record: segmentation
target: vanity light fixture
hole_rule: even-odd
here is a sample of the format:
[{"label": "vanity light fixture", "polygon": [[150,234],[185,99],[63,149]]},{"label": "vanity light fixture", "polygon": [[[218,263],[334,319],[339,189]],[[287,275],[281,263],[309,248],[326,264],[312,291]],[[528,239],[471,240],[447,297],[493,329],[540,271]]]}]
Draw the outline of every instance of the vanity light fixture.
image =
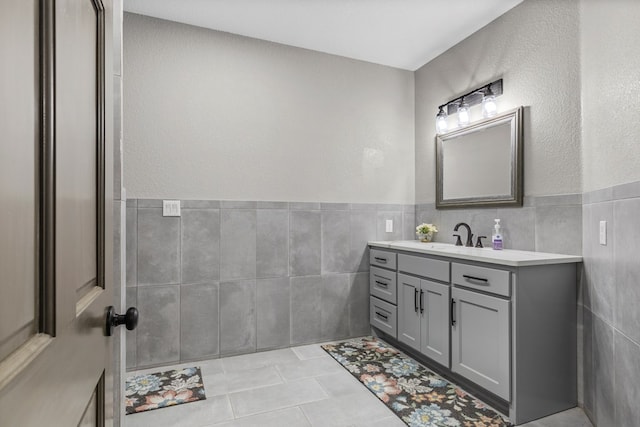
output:
[{"label": "vanity light fixture", "polygon": [[462,127],[469,125],[470,121],[469,104],[465,102],[465,98],[463,96],[460,104],[458,108],[458,124],[461,128]]},{"label": "vanity light fixture", "polygon": [[446,112],[445,113],[444,108],[442,105],[440,108],[439,106],[439,111],[436,117],[436,129],[438,134],[442,134],[447,132],[448,127],[447,118],[448,116]]},{"label": "vanity light fixture", "polygon": [[458,114],[458,126],[463,127],[470,124],[470,107],[482,103],[482,113],[485,118],[489,118],[498,114],[498,110],[496,102],[496,98],[503,94],[503,79],[497,80],[475,89],[446,103],[439,106],[439,110],[436,116],[436,128],[437,134],[445,134],[448,130],[448,124],[447,117],[453,114]]},{"label": "vanity light fixture", "polygon": [[485,93],[483,97],[482,104],[483,116],[486,118],[492,117],[496,115],[497,111],[496,98],[491,89],[491,84],[489,84]]}]

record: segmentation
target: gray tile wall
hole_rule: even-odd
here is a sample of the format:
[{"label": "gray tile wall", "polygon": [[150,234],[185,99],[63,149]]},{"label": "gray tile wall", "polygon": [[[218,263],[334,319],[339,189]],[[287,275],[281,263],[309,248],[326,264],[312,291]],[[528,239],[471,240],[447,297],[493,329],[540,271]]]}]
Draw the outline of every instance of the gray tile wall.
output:
[{"label": "gray tile wall", "polygon": [[[293,345],[369,334],[368,297],[368,263],[367,240],[414,239],[415,205],[397,205],[188,200],[182,201],[182,217],[162,217],[161,200],[127,200],[126,271],[127,305],[137,305],[140,312],[139,329],[127,334],[127,369],[132,370],[151,366],[287,347]],[[387,219],[394,219],[394,232],[386,233],[383,227]]]},{"label": "gray tile wall", "polygon": [[[581,286],[582,338],[582,375],[584,406],[585,411],[596,426],[635,426],[640,424],[640,335],[640,254],[640,181],[584,194],[583,217],[583,248],[584,268]],[[607,244],[602,246],[599,242],[599,221],[607,221]]]},{"label": "gray tile wall", "polygon": [[[162,217],[161,200],[127,200],[126,273],[128,305],[137,305],[141,313],[139,329],[127,335],[127,368],[133,370],[151,366],[237,354],[368,334],[368,260],[367,241],[413,239],[417,222],[432,222],[439,226],[436,241],[453,242],[452,229],[460,220],[469,223],[476,235],[487,235],[489,243],[494,218],[501,217],[506,248],[580,254],[582,243],[582,208],[580,195],[527,198],[523,208],[454,210],[436,210],[433,205],[402,205],[188,200],[182,201],[182,217]],[[389,219],[394,220],[394,231],[386,234],[384,222]]]},{"label": "gray tile wall", "polygon": [[[525,197],[524,206],[515,208],[497,208],[436,210],[433,203],[416,205],[415,219],[418,224],[423,222],[435,224],[440,231],[434,235],[434,241],[450,243],[455,243],[454,228],[457,223],[465,222],[471,226],[475,242],[477,236],[487,236],[483,241],[485,246],[490,247],[494,221],[497,217],[501,219],[501,229],[503,233],[503,245],[505,249],[511,249],[580,255],[582,251],[582,198],[580,194],[567,194],[569,195]],[[467,233],[462,229],[461,237],[464,243]]]}]

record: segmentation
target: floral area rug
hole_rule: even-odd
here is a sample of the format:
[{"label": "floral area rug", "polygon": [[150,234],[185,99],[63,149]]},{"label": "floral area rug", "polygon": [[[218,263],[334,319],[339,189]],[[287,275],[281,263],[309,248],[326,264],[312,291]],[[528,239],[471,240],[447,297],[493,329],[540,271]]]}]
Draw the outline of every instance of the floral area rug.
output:
[{"label": "floral area rug", "polygon": [[409,427],[508,427],[513,426],[508,420],[454,384],[437,375],[407,356],[376,338],[368,337],[333,344],[323,345],[322,348],[327,352],[401,418]]},{"label": "floral area rug", "polygon": [[196,401],[206,399],[200,367],[193,367],[183,369],[129,377],[126,381],[125,398],[127,415]]}]

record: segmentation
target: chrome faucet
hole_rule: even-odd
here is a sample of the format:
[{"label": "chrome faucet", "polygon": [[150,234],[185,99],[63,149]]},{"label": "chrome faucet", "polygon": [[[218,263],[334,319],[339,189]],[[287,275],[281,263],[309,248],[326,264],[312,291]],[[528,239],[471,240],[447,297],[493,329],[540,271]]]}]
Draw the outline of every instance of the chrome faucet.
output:
[{"label": "chrome faucet", "polygon": [[[473,235],[471,231],[471,229],[469,225],[463,222],[461,222],[456,225],[453,231],[456,233],[461,225],[467,229],[467,240],[465,246],[469,247],[473,247]],[[462,246],[462,244],[461,239],[459,234],[454,234],[453,236],[457,237],[456,246]]]}]

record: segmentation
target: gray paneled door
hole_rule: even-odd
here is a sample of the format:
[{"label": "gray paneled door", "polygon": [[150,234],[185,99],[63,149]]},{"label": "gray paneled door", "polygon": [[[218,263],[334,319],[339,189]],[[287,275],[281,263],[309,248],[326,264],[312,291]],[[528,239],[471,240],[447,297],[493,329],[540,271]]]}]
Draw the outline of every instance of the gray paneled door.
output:
[{"label": "gray paneled door", "polygon": [[3,204],[0,214],[0,426],[103,426],[112,422],[111,387],[111,339],[105,336],[105,310],[112,302],[112,239],[104,237],[112,235],[112,148],[110,82],[104,78],[111,65],[112,13],[110,0],[1,0],[0,6],[0,194]]}]

